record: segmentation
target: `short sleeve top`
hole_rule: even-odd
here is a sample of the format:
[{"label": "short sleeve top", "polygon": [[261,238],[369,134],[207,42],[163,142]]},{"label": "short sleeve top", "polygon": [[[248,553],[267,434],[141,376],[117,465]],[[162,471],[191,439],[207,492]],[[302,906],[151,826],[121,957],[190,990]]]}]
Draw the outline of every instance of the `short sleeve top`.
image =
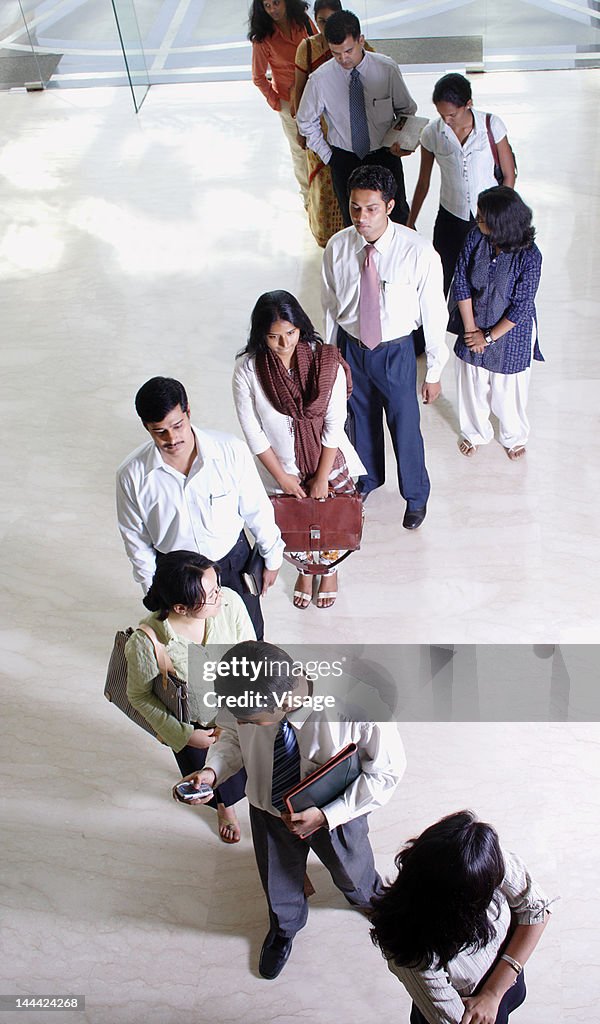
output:
[{"label": "short sleeve top", "polygon": [[[446,211],[463,220],[469,220],[470,213],[475,217],[479,192],[498,184],[494,175],[494,160],[486,125],[486,113],[473,109],[474,127],[462,146],[452,128],[439,118],[427,125],[421,136],[421,147],[432,153],[440,168],[441,182],[440,204]],[[495,142],[500,142],[507,134],[503,121],[493,113],[490,117],[490,129]]]}]

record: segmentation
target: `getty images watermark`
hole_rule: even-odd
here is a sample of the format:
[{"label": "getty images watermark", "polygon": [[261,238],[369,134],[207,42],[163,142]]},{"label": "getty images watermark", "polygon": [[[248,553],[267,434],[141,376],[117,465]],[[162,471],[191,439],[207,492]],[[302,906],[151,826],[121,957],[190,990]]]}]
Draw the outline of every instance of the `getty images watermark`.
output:
[{"label": "getty images watermark", "polygon": [[[288,674],[289,686],[277,687],[275,710],[285,707],[304,707],[326,719],[343,719],[349,721],[500,721],[600,721],[600,647],[589,645],[499,645],[280,644],[287,656],[277,668]],[[265,707],[258,681],[265,665],[260,660],[223,658],[232,645],[190,646],[188,677],[196,705],[202,704],[202,718],[211,721],[222,711],[235,712],[235,708],[260,711]],[[303,697],[294,692],[301,676],[311,685],[299,687]],[[229,685],[231,674],[238,675],[237,686]]]},{"label": "getty images watermark", "polygon": [[[207,658],[200,661],[201,678],[204,685],[230,679],[240,680],[250,686],[236,695],[219,693],[215,690],[203,690],[202,703],[208,711],[213,712],[225,708],[233,713],[237,710],[265,710],[274,706],[276,710],[308,708],[317,713],[336,708],[337,697],[331,692],[316,691],[315,684],[342,679],[344,674],[343,660],[309,660],[257,659],[234,656],[224,660]],[[248,688],[264,676],[266,672],[275,674],[281,679],[289,678],[290,688],[286,692],[273,694],[268,699],[262,692]],[[313,686],[310,694],[296,695],[293,691],[302,677]]]}]

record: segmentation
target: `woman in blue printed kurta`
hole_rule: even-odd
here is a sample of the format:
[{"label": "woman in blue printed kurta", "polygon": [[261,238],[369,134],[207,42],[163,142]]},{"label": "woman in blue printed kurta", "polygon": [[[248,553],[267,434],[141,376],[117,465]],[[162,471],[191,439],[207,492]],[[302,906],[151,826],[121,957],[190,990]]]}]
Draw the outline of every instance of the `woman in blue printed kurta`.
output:
[{"label": "woman in blue printed kurta", "polygon": [[453,285],[454,310],[449,325],[458,335],[454,350],[457,357],[457,392],[461,438],[458,449],[466,456],[474,455],[479,445],[488,443],[494,436],[489,414],[494,413],[499,419],[499,439],[512,460],[523,457],[529,434],[529,423],[526,413],[531,359],[543,360],[537,341],[535,298],[540,279],[542,256],[534,241],[531,211],[516,192],[504,186],[484,190],[478,197],[477,225],[468,235],[457,264]]}]

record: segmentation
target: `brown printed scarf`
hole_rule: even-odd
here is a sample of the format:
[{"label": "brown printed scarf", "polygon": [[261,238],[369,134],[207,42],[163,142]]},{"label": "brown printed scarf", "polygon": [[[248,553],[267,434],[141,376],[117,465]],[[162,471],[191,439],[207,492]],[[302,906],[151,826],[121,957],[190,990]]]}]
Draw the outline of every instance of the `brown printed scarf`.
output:
[{"label": "brown printed scarf", "polygon": [[[325,418],[339,366],[344,368],[347,384],[347,397],[351,394],[352,386],[349,368],[336,346],[317,344],[314,351],[310,343],[300,340],[295,350],[295,365],[289,374],[281,359],[271,349],[257,353],[255,362],[258,378],[267,398],[276,410],[294,420],[295,456],[301,479],[306,480],[315,474],[322,451],[321,438]],[[338,450],[334,464],[334,469],[344,464],[343,454]]]}]

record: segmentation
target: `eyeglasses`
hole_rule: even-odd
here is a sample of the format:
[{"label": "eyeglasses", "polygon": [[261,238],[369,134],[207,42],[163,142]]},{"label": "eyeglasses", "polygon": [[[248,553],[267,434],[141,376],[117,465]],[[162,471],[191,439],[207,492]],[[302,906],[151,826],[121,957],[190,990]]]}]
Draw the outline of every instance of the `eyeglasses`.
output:
[{"label": "eyeglasses", "polygon": [[222,589],[222,585],[217,585],[212,592],[210,597],[207,596],[205,600],[205,605],[215,605],[218,601],[218,599]]}]

